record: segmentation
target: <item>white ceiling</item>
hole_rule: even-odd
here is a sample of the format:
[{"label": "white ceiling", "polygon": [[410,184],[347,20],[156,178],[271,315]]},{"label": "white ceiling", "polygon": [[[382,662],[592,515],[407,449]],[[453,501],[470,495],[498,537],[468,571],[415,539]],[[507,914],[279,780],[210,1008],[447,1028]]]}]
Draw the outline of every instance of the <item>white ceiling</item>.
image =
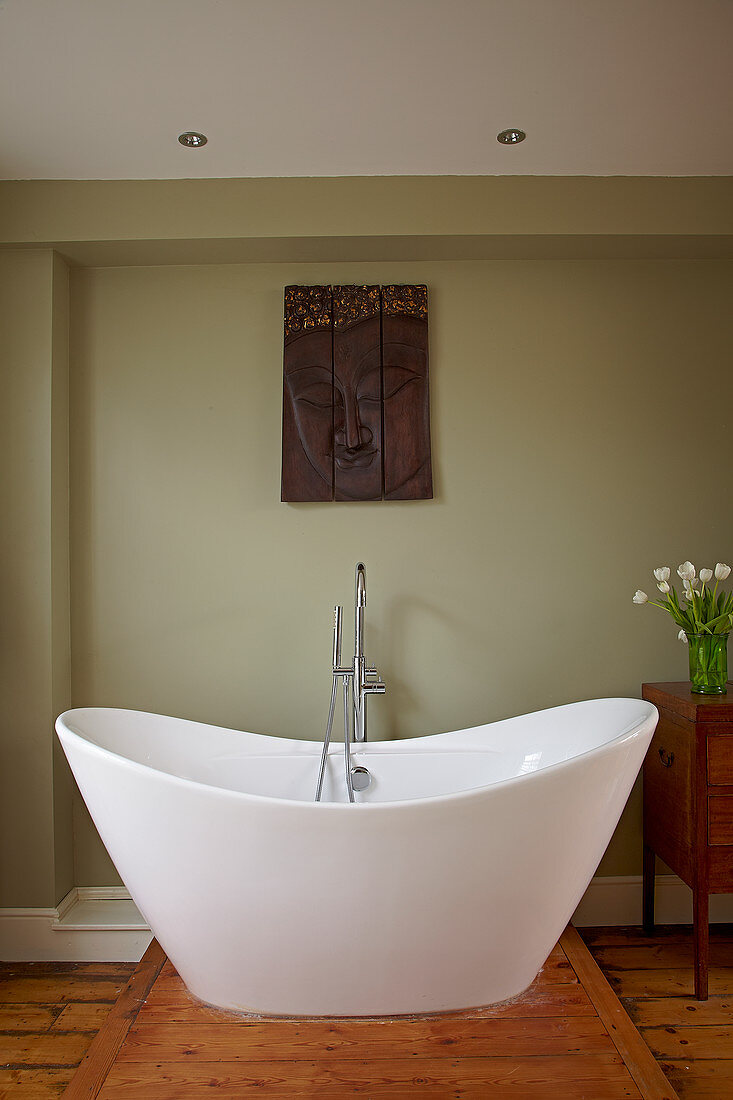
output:
[{"label": "white ceiling", "polygon": [[[733,175],[733,0],[0,0],[0,179],[120,179],[421,174]],[[512,148],[499,145],[495,135],[507,126],[525,129],[528,140]],[[184,130],[201,130],[210,140],[202,149],[183,149],[176,136]]]}]

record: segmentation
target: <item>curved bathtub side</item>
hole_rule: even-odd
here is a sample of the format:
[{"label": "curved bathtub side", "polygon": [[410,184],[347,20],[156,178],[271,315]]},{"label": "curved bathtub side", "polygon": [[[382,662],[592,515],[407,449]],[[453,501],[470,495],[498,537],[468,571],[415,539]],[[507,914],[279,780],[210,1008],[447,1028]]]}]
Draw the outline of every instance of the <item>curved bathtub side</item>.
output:
[{"label": "curved bathtub side", "polygon": [[204,782],[205,778],[197,773],[202,765],[216,757],[226,759],[234,752],[244,755],[263,753],[273,756],[285,756],[313,753],[314,742],[290,739],[269,734],[254,733],[148,712],[116,708],[90,707],[70,709],[56,719],[56,729],[62,741],[67,733],[78,737],[103,750],[158,770]]},{"label": "curved bathtub side", "polygon": [[514,781],[454,797],[367,806],[323,806],[248,797],[133,766],[67,736],[65,746],[81,791],[122,878],[190,990],[201,999],[230,1009],[289,1015],[371,1015],[442,1011],[489,1003],[518,994],[533,980],[588,885],[621,813],[651,737],[653,722],[634,733],[563,765]]}]

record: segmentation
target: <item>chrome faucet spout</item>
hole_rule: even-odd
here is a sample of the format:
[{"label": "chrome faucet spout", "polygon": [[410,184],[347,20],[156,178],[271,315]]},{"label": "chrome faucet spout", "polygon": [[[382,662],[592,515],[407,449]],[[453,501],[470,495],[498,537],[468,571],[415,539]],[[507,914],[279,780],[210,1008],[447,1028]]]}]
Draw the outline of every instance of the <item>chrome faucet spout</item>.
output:
[{"label": "chrome faucet spout", "polygon": [[366,605],[366,572],[364,564],[360,562],[356,564],[355,585],[355,610],[354,627],[355,631],[354,654],[354,662],[358,661],[363,657],[364,647],[363,639],[364,625],[364,609]]},{"label": "chrome faucet spout", "polygon": [[[355,623],[355,646],[352,683],[354,720],[353,725],[354,741],[361,743],[367,741],[366,712],[366,697],[371,694],[383,694],[386,690],[384,683],[379,679],[376,669],[367,669],[363,643],[364,621],[364,609],[366,605],[366,570],[363,562],[359,562],[356,566]],[[369,680],[370,675],[377,676],[376,680]]]},{"label": "chrome faucet spout", "polygon": [[362,561],[357,561],[357,607],[366,607],[366,567]]}]

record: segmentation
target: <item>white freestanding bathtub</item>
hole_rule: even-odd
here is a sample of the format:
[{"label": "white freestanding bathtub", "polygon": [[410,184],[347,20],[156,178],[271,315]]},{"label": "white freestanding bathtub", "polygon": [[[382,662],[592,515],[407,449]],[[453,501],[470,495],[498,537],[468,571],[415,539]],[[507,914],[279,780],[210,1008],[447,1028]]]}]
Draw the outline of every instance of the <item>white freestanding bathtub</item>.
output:
[{"label": "white freestanding bathtub", "polygon": [[606,699],[577,703],[461,731],[363,746],[352,753],[352,763],[370,769],[372,785],[351,804],[346,801],[342,745],[331,746],[322,802],[314,803],[320,744],[240,732],[147,713],[96,708],[68,710],[55,726],[87,806],[125,884],[190,991],[203,1001],[232,1010],[281,1015],[387,1015],[461,1009],[516,996],[532,982],[582,897],[615,828],[658,721],[654,706],[636,699]]}]

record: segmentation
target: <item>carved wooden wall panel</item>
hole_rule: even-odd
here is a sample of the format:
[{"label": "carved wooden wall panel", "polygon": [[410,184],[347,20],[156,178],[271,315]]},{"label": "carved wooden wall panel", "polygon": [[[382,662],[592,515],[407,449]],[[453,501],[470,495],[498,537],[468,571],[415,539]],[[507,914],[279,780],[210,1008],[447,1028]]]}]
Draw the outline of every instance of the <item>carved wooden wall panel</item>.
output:
[{"label": "carved wooden wall panel", "polygon": [[282,500],[289,501],[421,499],[432,498],[428,374],[427,294],[426,286],[385,286],[285,287]]},{"label": "carved wooden wall panel", "polygon": [[333,339],[331,287],[310,287],[292,286],[285,289],[285,314],[282,499],[290,501],[329,501],[333,499],[333,373],[332,350]]},{"label": "carved wooden wall panel", "polygon": [[384,499],[422,499],[432,497],[432,481],[428,381],[427,290],[426,286],[384,286],[382,290],[382,331],[384,486]]},{"label": "carved wooden wall panel", "polygon": [[382,498],[383,475],[382,460],[382,408],[380,286],[334,286],[333,291],[334,344],[334,499],[339,500],[378,500]]}]

